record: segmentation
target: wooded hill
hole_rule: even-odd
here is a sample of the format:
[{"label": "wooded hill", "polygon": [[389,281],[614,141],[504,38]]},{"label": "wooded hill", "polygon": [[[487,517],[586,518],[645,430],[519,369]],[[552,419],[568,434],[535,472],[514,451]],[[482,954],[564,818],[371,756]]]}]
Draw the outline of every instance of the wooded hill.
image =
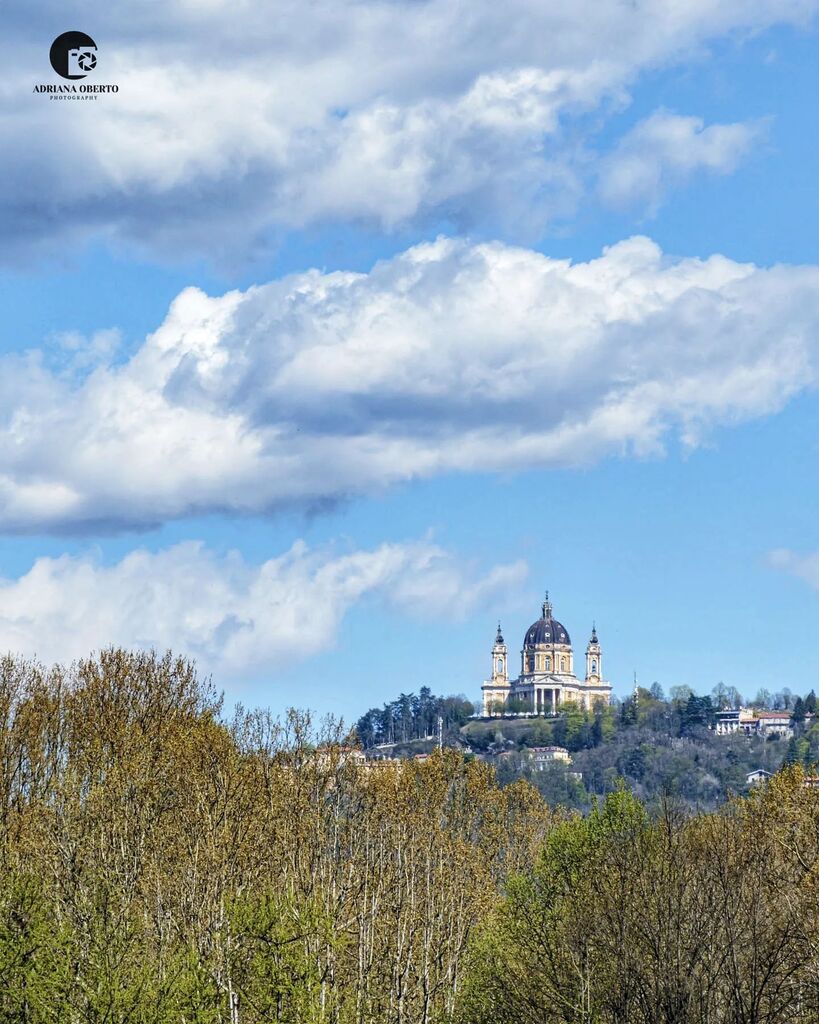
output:
[{"label": "wooded hill", "polygon": [[[413,708],[446,706],[449,710],[444,731],[444,743],[490,761],[496,768],[501,784],[523,778],[535,786],[549,803],[589,811],[595,798],[614,791],[621,782],[650,805],[669,794],[693,809],[713,809],[733,795],[748,793],[747,775],[757,769],[775,772],[784,764],[798,763],[809,770],[819,759],[819,727],[811,717],[816,707],[815,694],[761,694],[768,704],[787,702],[795,724],[791,737],[734,735],[718,736],[712,729],[719,704],[738,697],[724,692],[701,697],[682,687],[668,700],[656,684],[619,703],[587,712],[570,703],[557,718],[503,717],[490,720],[469,719],[471,705],[462,698],[437,698],[425,689],[423,702],[412,693],[381,709],[372,709],[355,725],[358,737],[373,735],[372,723],[390,723],[374,733],[383,743],[387,735],[397,736],[395,745],[385,751],[403,757],[434,748],[434,731],[432,715],[415,717]],[[537,771],[529,754],[530,748],[551,745],[566,747],[572,755],[571,765],[556,762]],[[362,722],[369,723],[370,733],[362,729]]]}]

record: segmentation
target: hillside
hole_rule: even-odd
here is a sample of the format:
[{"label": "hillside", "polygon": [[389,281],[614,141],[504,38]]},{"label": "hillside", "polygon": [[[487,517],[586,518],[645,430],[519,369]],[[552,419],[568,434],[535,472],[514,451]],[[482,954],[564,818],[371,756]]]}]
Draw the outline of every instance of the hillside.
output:
[{"label": "hillside", "polygon": [[[735,734],[718,736],[713,729],[717,701],[688,692],[666,701],[657,687],[653,692],[641,688],[637,697],[590,713],[571,706],[555,719],[512,717],[492,719],[466,718],[466,702],[457,698],[436,698],[425,690],[423,700],[402,694],[403,716],[396,712],[397,703],[369,711],[362,722],[392,722],[394,745],[380,745],[379,754],[404,757],[427,752],[435,746],[434,719],[427,715],[425,722],[415,729],[412,708],[441,706],[449,711],[443,730],[444,745],[459,748],[493,764],[502,785],[522,778],[532,783],[549,803],[587,811],[595,798],[613,791],[622,779],[633,793],[650,804],[669,794],[691,808],[713,809],[732,795],[749,792],[748,773],[760,769],[775,773],[784,763],[799,763],[808,768],[819,759],[819,727],[809,715],[815,707],[815,695],[790,700],[795,719],[790,737]],[[553,762],[536,768],[530,753],[533,748],[555,745],[568,749],[572,763]],[[394,722],[403,722],[404,728],[395,730]]]}]

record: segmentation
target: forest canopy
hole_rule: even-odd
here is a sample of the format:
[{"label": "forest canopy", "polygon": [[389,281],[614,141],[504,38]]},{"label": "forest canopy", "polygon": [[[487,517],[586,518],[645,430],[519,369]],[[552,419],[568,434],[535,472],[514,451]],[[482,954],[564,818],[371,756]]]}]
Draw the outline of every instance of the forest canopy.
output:
[{"label": "forest canopy", "polygon": [[351,748],[346,732],[332,719],[317,724],[296,710],[279,722],[266,711],[240,709],[226,717],[220,698],[184,658],[110,650],[66,669],[5,658],[0,672],[0,1019],[38,1024],[64,1022],[248,1024],[481,1024],[665,1022],[815,1024],[819,1007],[819,792],[804,785],[804,769],[791,765],[751,798],[732,801],[715,814],[690,814],[668,801],[654,814],[621,786],[582,815],[550,808],[526,780],[499,786],[492,765],[450,749],[424,760],[367,762]]}]

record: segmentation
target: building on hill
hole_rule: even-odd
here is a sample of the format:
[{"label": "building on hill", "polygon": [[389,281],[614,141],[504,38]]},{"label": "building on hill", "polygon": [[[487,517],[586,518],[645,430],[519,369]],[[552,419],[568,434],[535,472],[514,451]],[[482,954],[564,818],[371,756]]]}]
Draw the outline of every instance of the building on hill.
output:
[{"label": "building on hill", "polygon": [[756,785],[760,785],[768,781],[772,777],[772,773],[763,769],[757,769],[746,774],[746,779],[748,786]]},{"label": "building on hill", "polygon": [[793,723],[790,711],[756,711],[757,730],[764,735],[769,735],[776,734],[782,736],[789,736],[793,730]]},{"label": "building on hill", "polygon": [[717,735],[727,735],[743,731],[746,735],[761,735],[765,736],[774,735],[786,736],[790,735],[793,729],[793,724],[790,711],[768,711],[741,708],[724,710],[716,712],[713,729]]},{"label": "building on hill", "polygon": [[741,731],[747,733],[753,728],[754,720],[753,713],[746,709],[729,709],[716,711],[713,728],[717,735],[727,735]]},{"label": "building on hill", "polygon": [[534,769],[542,771],[549,764],[560,761],[569,765],[572,760],[569,752],[567,748],[558,746],[529,747],[529,753],[533,763]]},{"label": "building on hill", "polygon": [[575,702],[585,708],[591,708],[599,701],[608,704],[611,698],[612,685],[603,679],[601,647],[594,626],[586,651],[585,677],[582,681],[575,675],[571,639],[565,626],[554,618],[552,606],[547,591],[540,618],[526,631],[521,652],[521,671],[517,678],[509,679],[508,650],[499,625],[492,651],[492,676],[482,684],[483,716],[502,714],[510,701],[520,701],[535,714],[556,713],[564,702]]}]

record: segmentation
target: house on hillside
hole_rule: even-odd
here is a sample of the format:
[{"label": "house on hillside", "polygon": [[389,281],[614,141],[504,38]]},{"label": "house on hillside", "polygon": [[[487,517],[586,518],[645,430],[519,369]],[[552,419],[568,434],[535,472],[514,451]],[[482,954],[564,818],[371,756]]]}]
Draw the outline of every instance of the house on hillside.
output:
[{"label": "house on hillside", "polygon": [[793,730],[793,723],[789,711],[756,711],[757,731],[766,736],[774,734],[782,736],[789,736]]},{"label": "house on hillside", "polygon": [[790,712],[786,710],[778,711],[768,711],[740,708],[719,711],[715,713],[714,732],[718,735],[728,735],[740,732],[750,735],[759,735],[766,737],[773,735],[788,736],[792,733],[793,725]]},{"label": "house on hillside", "polygon": [[763,769],[757,769],[746,774],[746,781],[749,786],[761,785],[769,780],[773,774]]},{"label": "house on hillside", "polygon": [[535,769],[542,771],[548,764],[559,761],[569,765],[572,759],[567,748],[557,746],[529,747],[529,752]]},{"label": "house on hillside", "polygon": [[728,735],[741,731],[748,732],[753,725],[754,720],[752,712],[746,709],[729,709],[716,712],[714,726],[714,730],[717,735]]}]

